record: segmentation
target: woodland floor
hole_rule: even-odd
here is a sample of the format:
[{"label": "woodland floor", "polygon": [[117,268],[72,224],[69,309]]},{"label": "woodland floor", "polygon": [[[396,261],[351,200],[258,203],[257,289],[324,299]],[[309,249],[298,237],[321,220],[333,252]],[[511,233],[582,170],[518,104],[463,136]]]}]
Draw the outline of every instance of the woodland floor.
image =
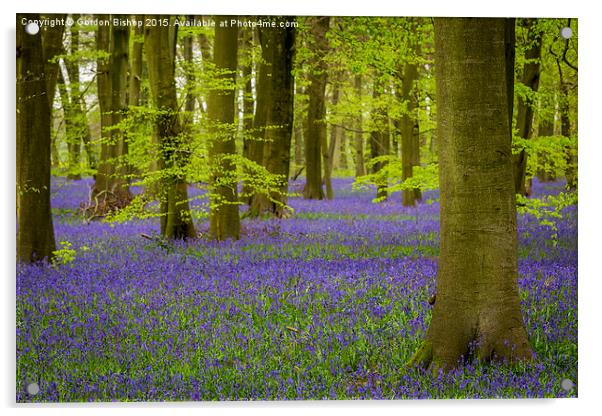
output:
[{"label": "woodland floor", "polygon": [[[79,203],[87,200],[91,180],[71,181],[54,178],[52,196],[55,230],[61,263],[17,267],[17,401],[170,401],[213,400],[471,398],[519,397],[564,397],[577,395],[577,206],[567,208],[558,226],[558,243],[552,243],[552,230],[527,214],[519,217],[519,281],[523,315],[537,356],[535,362],[516,366],[474,363],[444,375],[403,368],[424,337],[432,312],[427,300],[434,291],[439,241],[437,192],[425,192],[425,201],[416,208],[402,208],[399,195],[382,204],[372,204],[373,191],[351,192],[352,179],[335,179],[335,201],[306,201],[299,197],[292,197],[293,217],[282,220],[243,220],[243,239],[217,244],[206,240],[207,221],[197,220],[198,240],[167,245],[160,241],[141,238],[140,234],[157,235],[159,219],[155,218],[118,223],[96,221],[86,224],[78,212]],[[563,183],[534,183],[535,198],[560,192]],[[41,391],[29,396],[25,385],[37,381]],[[562,379],[576,382],[570,393],[561,388]],[[301,191],[302,181],[292,183],[293,192]],[[199,207],[206,201],[199,199],[191,205]],[[191,189],[192,196],[202,196],[198,191]]]}]

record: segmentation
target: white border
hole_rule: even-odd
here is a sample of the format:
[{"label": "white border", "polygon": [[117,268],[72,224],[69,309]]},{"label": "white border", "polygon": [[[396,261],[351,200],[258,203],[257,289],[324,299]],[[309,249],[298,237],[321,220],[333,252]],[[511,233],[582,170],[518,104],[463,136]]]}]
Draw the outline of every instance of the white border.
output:
[{"label": "white border", "polygon": [[[602,16],[592,5],[595,1],[548,1],[502,0],[497,2],[428,0],[420,1],[368,0],[361,2],[313,0],[296,1],[276,0],[219,0],[210,2],[175,0],[154,3],[117,0],[103,0],[98,2],[33,0],[22,2],[4,0],[0,6],[2,23],[0,30],[3,36],[0,68],[3,94],[0,100],[1,132],[1,189],[3,218],[1,290],[3,298],[1,327],[2,375],[0,379],[0,394],[3,407],[8,407],[11,414],[29,414],[37,410],[49,415],[80,414],[83,410],[95,413],[138,414],[183,414],[191,406],[201,413],[216,413],[237,414],[241,412],[253,414],[326,414],[335,411],[360,414],[371,410],[383,414],[399,414],[403,412],[454,415],[486,412],[491,415],[529,412],[550,414],[591,413],[591,409],[599,406],[601,368],[599,359],[601,343],[599,314],[600,283],[598,239],[602,236],[597,215],[602,192],[599,180],[602,134],[600,98],[602,94],[600,87],[600,25]],[[579,17],[579,128],[580,132],[579,173],[580,197],[579,216],[579,398],[568,400],[414,401],[394,402],[324,402],[228,403],[206,403],[194,406],[188,403],[164,404],[107,404],[84,408],[80,405],[53,405],[43,408],[36,406],[15,408],[14,401],[15,336],[14,332],[15,300],[15,219],[14,215],[15,151],[15,51],[15,17],[16,12],[131,13],[176,14],[244,14],[448,16],[498,16]]]}]

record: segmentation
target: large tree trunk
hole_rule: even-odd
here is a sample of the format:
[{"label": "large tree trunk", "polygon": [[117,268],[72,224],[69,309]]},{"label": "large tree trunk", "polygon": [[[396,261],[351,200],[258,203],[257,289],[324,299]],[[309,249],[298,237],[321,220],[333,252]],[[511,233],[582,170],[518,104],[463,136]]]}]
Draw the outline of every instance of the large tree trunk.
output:
[{"label": "large tree trunk", "polygon": [[[355,167],[355,176],[358,177],[366,174],[364,159],[364,141],[362,129],[363,127],[363,115],[360,109],[359,113],[356,117],[355,129],[356,128],[354,139]],[[358,99],[361,103],[362,97],[362,75],[356,75],[354,79],[354,85]]]},{"label": "large tree trunk", "polygon": [[[402,85],[402,100],[407,101],[407,113],[403,114],[401,120],[401,145],[402,167],[402,181],[413,177],[413,167],[419,165],[419,153],[420,149],[419,136],[419,127],[416,112],[418,105],[414,85],[418,78],[418,65],[415,63],[406,63],[404,70],[404,77]],[[416,200],[421,199],[421,194],[420,189],[404,189],[402,192],[402,206],[415,206]]]},{"label": "large tree trunk", "polygon": [[223,84],[227,85],[226,89],[222,88],[210,90],[208,104],[208,118],[212,135],[209,145],[209,152],[211,169],[210,196],[211,200],[210,223],[210,237],[215,240],[220,241],[230,238],[236,239],[240,238],[240,219],[238,203],[236,167],[231,157],[236,154],[235,136],[233,127],[235,107],[238,31],[237,27],[224,27],[220,25],[230,20],[232,16],[216,16],[215,40],[214,49],[214,62],[216,70],[224,73],[220,77]]},{"label": "large tree trunk", "polygon": [[[528,32],[527,41],[531,44],[525,53],[525,63],[522,78],[522,83],[536,93],[538,89],[540,74],[540,65],[542,41],[541,33],[537,27],[537,19],[526,19],[525,23],[528,27]],[[517,127],[519,136],[524,139],[530,139],[532,135],[533,109],[534,102],[528,98],[518,97]],[[515,193],[523,195],[529,195],[531,191],[530,181],[526,181],[527,153],[523,148],[514,160],[514,173]]]},{"label": "large tree trunk", "polygon": [[[250,216],[257,216],[268,213],[281,218],[285,213],[285,205],[287,201],[293,119],[293,112],[294,86],[292,73],[295,36],[295,28],[261,28],[260,33],[263,59],[271,68],[270,84],[266,120],[266,125],[271,127],[264,134],[265,139],[263,164],[271,174],[278,175],[279,179],[278,190],[273,192],[269,196],[261,193],[254,193],[250,208]],[[292,21],[288,18],[275,18],[280,22]]]},{"label": "large tree trunk", "polygon": [[175,82],[175,44],[176,38],[175,27],[171,26],[145,27],[145,52],[153,101],[157,114],[155,120],[160,157],[157,166],[163,171],[159,188],[161,219],[161,234],[167,239],[179,239],[195,237],[195,232],[189,208],[186,177],[183,169],[187,162],[187,150],[183,148],[182,129],[178,114],[178,107]]},{"label": "large tree trunk", "polygon": [[494,359],[514,361],[533,357],[521,314],[518,286],[516,209],[512,168],[511,136],[509,120],[509,106],[506,69],[512,69],[507,60],[505,35],[511,35],[508,25],[514,25],[513,19],[455,18],[435,18],[438,124],[441,206],[441,243],[436,299],[431,323],[424,343],[411,362],[426,367],[449,369],[458,365],[461,359],[468,359],[473,352],[482,360]]},{"label": "large tree trunk", "polygon": [[19,23],[22,17],[39,20],[38,14],[17,15],[16,56],[17,139],[16,148],[17,159],[16,163],[17,169],[17,259],[22,262],[35,262],[45,258],[50,259],[55,248],[55,243],[50,202],[50,114],[51,102],[47,88],[49,82],[45,68],[48,57],[44,53],[42,38],[47,34],[55,35],[55,31],[51,29],[39,35],[30,35],[25,33],[25,27]]},{"label": "large tree trunk", "polygon": [[327,79],[326,66],[324,58],[328,48],[328,43],[326,36],[329,27],[330,17],[317,17],[310,18],[311,46],[313,54],[308,76],[309,83],[308,88],[309,101],[308,112],[303,135],[305,142],[305,161],[306,181],[303,191],[304,199],[323,199],[321,151],[322,146],[326,141],[326,127],[324,123],[325,109],[325,90]]}]

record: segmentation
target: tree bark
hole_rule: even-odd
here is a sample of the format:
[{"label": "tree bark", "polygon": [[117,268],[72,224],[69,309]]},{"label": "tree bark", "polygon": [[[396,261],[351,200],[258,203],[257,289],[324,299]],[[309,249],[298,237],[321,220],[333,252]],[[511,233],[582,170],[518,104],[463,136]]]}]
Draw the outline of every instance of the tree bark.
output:
[{"label": "tree bark", "polygon": [[182,239],[196,237],[189,206],[188,199],[186,177],[184,169],[188,159],[182,138],[182,129],[178,113],[178,107],[175,82],[175,46],[176,38],[175,27],[171,26],[145,27],[145,54],[148,66],[151,93],[156,113],[155,120],[160,156],[157,167],[162,170],[161,181],[159,188],[161,219],[161,235],[169,239]]},{"label": "tree bark", "polygon": [[81,179],[80,166],[81,143],[77,123],[77,116],[74,110],[75,106],[71,95],[62,71],[59,71],[57,84],[63,113],[63,124],[65,132],[65,140],[67,144],[68,154],[68,161],[67,178],[73,180]]},{"label": "tree bark", "polygon": [[42,38],[48,34],[56,35],[55,31],[49,30],[37,35],[25,34],[25,28],[20,21],[22,17],[39,20],[41,16],[34,14],[17,15],[16,57],[17,137],[16,149],[17,183],[17,261],[28,263],[46,259],[50,260],[55,249],[55,242],[50,201],[50,150],[51,144],[50,129],[51,101],[47,88],[51,81],[47,77],[52,75],[46,72],[47,54],[45,57]]},{"label": "tree bark", "polygon": [[254,107],[253,90],[252,86],[253,82],[253,65],[254,61],[253,46],[253,28],[244,28],[241,32],[239,52],[240,58],[238,63],[243,81],[243,85],[242,92],[243,96],[242,105],[242,114],[243,118],[242,123],[243,151],[243,156],[248,158],[249,150],[249,141],[247,135],[251,134],[253,126]]},{"label": "tree bark", "polygon": [[529,343],[521,314],[518,284],[516,211],[512,167],[511,136],[509,119],[507,73],[511,66],[505,53],[509,22],[505,19],[461,18],[435,18],[436,68],[441,206],[441,242],[436,301],[430,326],[424,343],[410,363],[445,370],[456,367],[462,359],[467,360],[474,354],[482,360],[496,359],[513,361],[533,358],[533,352]]},{"label": "tree bark", "polygon": [[[357,177],[365,175],[366,173],[364,158],[364,140],[362,131],[363,125],[363,115],[361,109],[356,118],[356,129],[354,139],[355,165],[355,176]],[[362,76],[357,74],[354,78],[354,86],[360,103],[362,99]]]},{"label": "tree bark", "polygon": [[[406,63],[404,69],[404,76],[401,94],[403,101],[407,102],[407,113],[403,114],[401,120],[401,145],[402,167],[402,180],[406,180],[413,177],[413,168],[420,165],[419,153],[420,149],[418,120],[416,114],[418,104],[414,87],[415,82],[418,80],[418,65],[415,63]],[[419,188],[402,190],[402,206],[415,206],[416,200],[421,199],[421,192]]]},{"label": "tree bark", "polygon": [[[263,59],[271,69],[269,91],[266,119],[266,126],[269,126],[264,135],[265,142],[263,163],[269,173],[279,176],[278,190],[270,192],[269,196],[259,192],[253,195],[249,213],[251,217],[262,215],[267,213],[282,218],[285,214],[285,205],[287,201],[293,119],[294,82],[292,74],[294,53],[295,35],[295,28],[261,28],[260,33]],[[286,18],[275,18],[277,22],[292,21],[291,17]]]},{"label": "tree bark", "polygon": [[323,145],[326,141],[326,127],[324,123],[325,109],[325,89],[327,80],[326,65],[324,60],[328,47],[328,42],[325,36],[329,28],[330,17],[316,17],[309,19],[310,25],[312,56],[308,76],[309,83],[308,87],[309,103],[307,116],[303,135],[305,142],[305,161],[306,181],[303,191],[304,199],[324,199],[324,192],[322,186],[322,174],[321,151]]},{"label": "tree bark", "polygon": [[[334,157],[337,144],[337,140],[339,132],[339,127],[335,125],[330,125],[330,139],[328,143],[324,142],[322,148],[324,167],[324,182],[326,190],[326,198],[330,200],[334,199],[334,192],[331,179],[334,166]],[[339,88],[340,76],[334,78],[332,86],[331,104],[334,108],[338,104],[340,92]],[[326,134],[323,139],[326,140]]]},{"label": "tree bark", "polygon": [[227,88],[213,89],[209,91],[208,108],[208,118],[212,135],[209,145],[209,150],[211,170],[210,195],[211,200],[210,217],[210,237],[215,240],[220,241],[230,238],[235,239],[240,239],[240,218],[238,204],[236,167],[231,157],[236,154],[235,136],[233,127],[234,123],[238,38],[238,27],[222,27],[220,23],[229,21],[233,16],[216,16],[214,52],[214,63],[216,70],[220,71],[222,84],[227,83]]},{"label": "tree bark", "polygon": [[[114,173],[114,170],[110,161],[110,143],[112,139],[112,135],[109,129],[112,124],[112,97],[110,67],[110,58],[106,56],[102,56],[97,59],[97,78],[98,100],[100,115],[101,145],[100,158],[94,188],[94,194],[96,195],[102,192],[104,194],[112,188],[110,181]],[[112,51],[111,38],[111,28],[108,26],[99,26],[96,35],[96,45],[98,51],[111,56]],[[99,19],[104,19],[109,16],[104,15],[98,15]]]},{"label": "tree bark", "polygon": [[[261,61],[259,64],[256,89],[256,105],[251,134],[247,136],[244,144],[246,147],[243,151],[248,159],[257,164],[265,167],[265,137],[270,102],[272,69],[268,62],[269,56],[267,49],[266,41],[262,39],[262,32],[258,30],[256,33],[261,45]],[[255,189],[249,185],[249,181],[244,182],[242,195],[244,200],[251,206],[255,197]],[[248,171],[246,175],[253,175],[253,172]]]},{"label": "tree bark", "polygon": [[[42,30],[42,45],[45,57],[44,68],[47,96],[49,102],[51,126],[51,166],[58,167],[60,163],[56,134],[52,134],[53,108],[59,70],[59,62],[54,58],[63,53],[63,44],[64,26],[58,25],[54,27],[44,27]],[[60,19],[66,17],[65,13],[55,16]]]},{"label": "tree bark", "polygon": [[[537,27],[537,19],[526,19],[525,23],[528,27],[528,33],[527,40],[530,45],[525,54],[525,63],[522,78],[522,83],[534,92],[538,91],[540,72],[540,66],[542,39],[541,33]],[[534,103],[531,98],[518,97],[517,123],[518,135],[524,139],[530,139],[532,135],[533,109]],[[523,148],[514,160],[514,171],[515,193],[528,196],[531,191],[530,181],[526,181],[527,153]]]}]

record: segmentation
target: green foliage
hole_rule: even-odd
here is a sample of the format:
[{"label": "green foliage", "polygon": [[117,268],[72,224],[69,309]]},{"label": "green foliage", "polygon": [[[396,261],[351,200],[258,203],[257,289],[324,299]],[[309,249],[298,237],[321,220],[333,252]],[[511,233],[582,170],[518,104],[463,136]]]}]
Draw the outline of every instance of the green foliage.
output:
[{"label": "green foliage", "polygon": [[[53,259],[52,261],[55,266],[59,266],[68,265],[74,262],[77,256],[77,251],[72,248],[72,244],[68,241],[61,241],[60,244],[61,248],[57,250],[53,251]],[[89,249],[84,245],[81,249],[85,252]]]},{"label": "green foliage", "polygon": [[563,217],[563,210],[572,205],[577,205],[578,201],[578,196],[577,192],[562,192],[557,195],[549,195],[543,198],[529,198],[517,193],[517,212],[520,214],[528,214],[533,216],[538,220],[539,224],[550,228],[553,232],[551,241],[555,247],[558,242],[558,223]]},{"label": "green foliage", "polygon": [[[428,190],[437,189],[439,185],[438,164],[433,163],[423,166],[413,166],[413,176],[402,181],[402,165],[401,161],[398,157],[391,155],[387,155],[370,159],[367,164],[370,167],[376,164],[381,163],[383,167],[379,171],[362,176],[356,177],[353,187],[354,190],[364,190],[372,186],[386,186],[389,194],[412,189]],[[375,198],[372,202],[380,202],[379,198]]]}]

